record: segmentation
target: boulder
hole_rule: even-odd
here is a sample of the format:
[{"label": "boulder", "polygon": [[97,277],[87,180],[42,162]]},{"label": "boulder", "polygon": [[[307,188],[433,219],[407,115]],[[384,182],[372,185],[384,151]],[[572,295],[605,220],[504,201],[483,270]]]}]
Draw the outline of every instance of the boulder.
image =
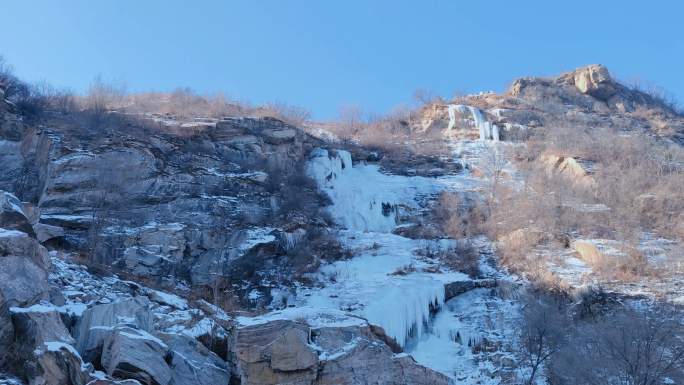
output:
[{"label": "boulder", "polygon": [[231,350],[230,354],[237,373],[240,377],[243,384],[312,384],[316,377],[318,366],[318,356],[309,343],[310,328],[305,324],[297,322],[284,320],[280,320],[261,324],[243,327],[236,329],[232,337]]},{"label": "boulder", "polygon": [[16,336],[15,340],[19,352],[24,351],[29,353],[48,342],[60,342],[73,345],[75,341],[62,321],[61,316],[55,307],[50,304],[42,303],[25,308],[13,307],[10,310],[13,324]]},{"label": "boulder", "polygon": [[171,370],[165,360],[168,348],[161,340],[145,331],[124,326],[120,326],[113,329],[104,342],[101,359],[101,364],[107,374],[116,378],[131,378],[139,381],[144,384],[150,385],[154,384],[165,385],[170,383],[172,376]]},{"label": "boulder", "polygon": [[87,309],[79,320],[75,328],[76,347],[83,357],[88,361],[95,361],[99,356],[105,339],[111,334],[113,329],[118,326],[129,326],[148,332],[152,330],[152,323],[153,317],[150,308],[149,300],[145,297],[137,297],[135,298],[109,304],[100,304]]},{"label": "boulder", "polygon": [[139,381],[132,379],[121,380],[101,379],[96,379],[88,383],[88,385],[141,385]]},{"label": "boulder", "polygon": [[[7,350],[12,343],[14,338],[14,327],[11,320],[9,309],[14,306],[18,307],[30,305],[36,303],[42,299],[47,299],[49,291],[47,280],[47,273],[28,259],[23,257],[15,256],[0,257],[0,350]],[[4,354],[0,354],[0,367],[4,365],[4,361],[11,358]]]},{"label": "boulder", "polygon": [[260,385],[265,384],[318,384],[322,385],[357,384],[450,384],[449,379],[445,376],[417,364],[410,356],[396,353],[374,330],[378,330],[365,323],[352,326],[326,326],[318,325],[313,329],[303,322],[287,320],[273,320],[266,323],[239,327],[234,331],[230,358],[235,366],[235,375],[240,377],[242,384]]},{"label": "boulder", "polygon": [[571,243],[572,248],[575,250],[581,259],[594,267],[606,267],[610,265],[616,265],[620,260],[626,256],[625,252],[621,250],[624,245],[617,241],[602,239],[585,239],[583,240],[576,240]]},{"label": "boulder", "polygon": [[315,385],[347,384],[351,385],[374,384],[410,384],[415,385],[426,384],[449,384],[450,380],[445,376],[418,364],[409,356],[405,354],[396,354],[374,334],[369,326],[355,326],[351,327],[323,327],[312,331],[314,343],[319,347],[321,363]]},{"label": "boulder", "polygon": [[12,194],[5,191],[0,191],[0,228],[3,228],[11,230],[18,230],[31,235],[34,235],[32,226],[20,200]]},{"label": "boulder", "polygon": [[478,288],[493,288],[497,286],[497,281],[494,279],[481,279],[477,280],[459,281],[449,283],[445,285],[445,302],[457,296]]},{"label": "boulder", "polygon": [[29,385],[84,385],[89,382],[93,368],[91,364],[84,363],[77,351],[71,345],[60,342],[51,341],[46,343],[42,349],[38,349],[34,351],[34,360],[26,363],[26,374],[29,379]]},{"label": "boulder", "polygon": [[59,312],[51,305],[38,304],[27,308],[11,308],[12,320],[15,332],[14,359],[22,368],[31,385],[59,385],[63,384],[80,385],[87,383],[90,377],[89,373],[93,370],[92,366],[84,363],[82,359],[73,346],[74,341],[66,327],[63,323]]},{"label": "boulder", "polygon": [[11,256],[17,256],[26,258],[44,270],[48,270],[50,266],[50,261],[47,250],[34,238],[24,232],[16,230],[9,230],[0,228],[0,258]]},{"label": "boulder", "polygon": [[56,226],[40,223],[36,223],[33,227],[34,231],[39,242],[43,243],[51,239],[64,237],[65,233],[64,229],[62,227]]},{"label": "boulder", "polygon": [[216,355],[194,339],[185,335],[171,334],[161,335],[162,340],[169,346],[168,362],[172,372],[172,384],[177,385],[203,385],[228,384],[230,380],[230,372],[227,364]]},{"label": "boulder", "polygon": [[287,129],[279,129],[265,130],[261,133],[264,135],[264,142],[271,144],[277,144],[275,145],[291,142],[296,138],[297,131],[293,129],[285,128]]},{"label": "boulder", "polygon": [[47,275],[46,271],[42,269],[27,258],[15,256],[0,257],[0,307],[23,306],[30,305],[46,298],[48,293]]},{"label": "boulder", "polygon": [[588,188],[595,188],[596,182],[592,175],[594,163],[588,160],[584,160],[579,158],[549,153],[541,155],[541,161],[546,168],[548,173],[552,174],[556,173],[564,176],[571,180],[578,185]]},{"label": "boulder", "polygon": [[607,100],[617,92],[616,84],[612,79],[606,67],[602,65],[589,65],[589,66],[575,70],[574,75],[574,83],[576,87],[581,93],[590,95],[601,100]]}]

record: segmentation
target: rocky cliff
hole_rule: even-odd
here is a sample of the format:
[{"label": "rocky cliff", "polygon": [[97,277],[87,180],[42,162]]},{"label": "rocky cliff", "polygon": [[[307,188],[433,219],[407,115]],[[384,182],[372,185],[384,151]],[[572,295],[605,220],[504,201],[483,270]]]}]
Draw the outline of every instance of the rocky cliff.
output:
[{"label": "rocky cliff", "polygon": [[[603,66],[593,65],[551,79],[529,78],[516,80],[505,94],[484,93],[421,106],[418,118],[401,124],[412,132],[404,153],[335,140],[272,118],[242,116],[187,119],[166,115],[82,111],[52,112],[29,124],[0,94],[0,293],[0,384],[162,384],[495,384],[520,381],[528,372],[522,336],[525,307],[521,298],[534,279],[502,261],[500,244],[530,238],[557,238],[526,222],[500,239],[489,239],[483,223],[503,197],[495,194],[502,185],[518,192],[528,188],[509,150],[529,146],[523,141],[532,134],[559,126],[587,129],[608,127],[675,145],[684,144],[684,117],[655,96],[623,86]],[[543,270],[541,255],[552,254],[589,271],[580,259],[602,262],[617,243],[609,240],[586,241],[576,233],[565,234],[563,250],[535,248],[536,271]],[[539,157],[544,174],[565,176],[584,189],[597,189],[596,162],[569,154],[550,152]],[[423,152],[427,136],[439,138],[443,145],[437,154]],[[652,298],[672,298],[682,294],[655,287]],[[584,211],[603,218],[606,214],[601,202]],[[667,253],[677,256],[678,242],[669,240]],[[579,299],[577,307],[595,305]]]}]

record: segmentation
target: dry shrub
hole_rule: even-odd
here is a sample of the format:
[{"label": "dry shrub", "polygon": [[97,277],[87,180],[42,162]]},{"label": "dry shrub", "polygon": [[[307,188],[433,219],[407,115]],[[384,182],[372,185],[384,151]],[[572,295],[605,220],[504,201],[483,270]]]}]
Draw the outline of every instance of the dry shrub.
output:
[{"label": "dry shrub", "polygon": [[[485,226],[490,237],[501,240],[500,247],[504,262],[511,266],[522,267],[529,262],[524,255],[532,252],[535,247],[552,241],[568,246],[570,238],[609,238],[628,244],[636,244],[644,232],[682,240],[682,225],[684,206],[684,151],[679,147],[636,133],[628,135],[609,129],[583,126],[580,122],[561,123],[553,122],[550,127],[529,140],[526,147],[513,156],[524,179],[523,188],[508,188],[505,184],[496,190],[489,204],[490,211]],[[597,269],[600,273],[615,279],[630,280],[636,277],[651,274],[648,263],[635,247],[625,249],[626,257],[618,262],[608,261]],[[579,183],[574,177],[555,172],[541,161],[543,153],[589,160],[593,167],[587,171],[595,183]],[[507,237],[518,229],[542,231],[547,235],[544,239],[520,237],[513,239]],[[610,210],[590,210],[586,205],[604,204]]]},{"label": "dry shrub", "polygon": [[452,238],[457,239],[467,238],[482,234],[484,233],[484,225],[486,218],[486,210],[483,203],[476,197],[469,197],[466,195],[453,192],[442,192],[439,197],[436,205],[433,209],[433,215],[442,228],[443,232]]}]

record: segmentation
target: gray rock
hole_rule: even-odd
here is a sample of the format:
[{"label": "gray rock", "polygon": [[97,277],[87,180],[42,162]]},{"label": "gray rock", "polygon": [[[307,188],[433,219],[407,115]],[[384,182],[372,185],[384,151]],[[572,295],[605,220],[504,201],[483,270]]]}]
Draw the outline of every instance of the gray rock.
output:
[{"label": "gray rock", "polygon": [[307,325],[291,321],[275,321],[263,324],[239,328],[234,332],[230,355],[243,384],[312,384],[316,378],[318,367],[318,356],[309,344],[308,338],[310,331]]},{"label": "gray rock", "polygon": [[106,338],[111,335],[115,327],[120,326],[130,326],[148,332],[152,330],[152,321],[153,317],[150,308],[150,304],[148,299],[144,297],[137,297],[128,300],[107,304],[96,305],[86,310],[78,322],[75,329],[76,347],[83,357],[88,361],[95,361],[100,354],[102,346]]},{"label": "gray rock", "polygon": [[[0,257],[0,350],[7,350],[13,342],[15,333],[9,310],[13,306],[21,307],[31,305],[43,299],[47,299],[49,291],[46,272],[25,257],[13,256],[8,257]],[[6,360],[12,359],[7,354],[0,354],[0,368],[4,365]]]},{"label": "gray rock", "polygon": [[24,232],[16,230],[9,230],[0,228],[0,258],[10,256],[19,256],[28,259],[41,268],[45,270],[49,269],[50,263],[47,250],[34,238]]},{"label": "gray rock", "polygon": [[194,339],[188,336],[173,334],[169,334],[160,336],[169,347],[169,357],[168,361],[172,372],[172,385],[203,385],[228,384],[230,380],[230,373],[227,364],[216,355]]},{"label": "gray rock", "polygon": [[24,308],[12,308],[12,322],[15,330],[14,359],[23,369],[31,385],[59,385],[63,384],[84,385],[89,379],[89,374],[93,369],[91,365],[85,364],[80,356],[73,346],[74,340],[63,323],[60,314],[50,305],[41,305]]},{"label": "gray rock", "polygon": [[34,235],[32,227],[28,217],[24,211],[21,201],[14,195],[5,191],[0,191],[0,227],[2,228],[21,231],[31,235]]},{"label": "gray rock", "polygon": [[142,330],[122,326],[115,328],[111,334],[105,339],[102,352],[101,363],[107,374],[116,378],[133,378],[144,384],[154,384],[165,385],[170,383],[172,373],[165,360],[168,348],[161,340]]},{"label": "gray rock", "polygon": [[602,100],[606,100],[612,96],[617,92],[616,86],[609,73],[608,72],[607,68],[601,65],[591,65],[586,67],[576,70],[574,74],[574,81],[575,85],[579,91],[585,94],[588,94]]},{"label": "gray rock", "polygon": [[493,288],[497,286],[497,281],[494,279],[479,279],[481,280],[458,281],[449,283],[445,285],[445,302],[457,296],[474,289],[481,288]]},{"label": "gray rock", "polygon": [[40,223],[36,223],[33,227],[34,231],[39,242],[43,243],[51,239],[64,237],[65,233],[64,229],[62,227],[56,226]]},{"label": "gray rock", "polygon": [[142,385],[139,381],[132,379],[121,380],[101,379],[96,379],[88,383],[88,385]]},{"label": "gray rock", "polygon": [[34,360],[27,362],[26,372],[30,385],[83,385],[89,382],[93,368],[90,364],[84,363],[77,351],[70,345],[64,343],[54,342],[49,342],[44,345],[44,349],[39,349],[34,352]]},{"label": "gray rock", "polygon": [[8,308],[12,306],[26,306],[36,303],[42,299],[47,298],[48,292],[47,273],[28,258],[16,256],[9,256],[7,257],[0,257],[0,308]]},{"label": "gray rock", "polygon": [[376,337],[369,327],[329,327],[313,330],[314,342],[323,349],[321,365],[315,385],[338,385],[343,384],[356,385],[387,384],[391,385],[450,384],[450,380],[445,376],[418,364],[409,355],[395,355],[390,348]]},{"label": "gray rock", "polygon": [[281,144],[294,141],[297,133],[296,130],[287,128],[285,129],[279,129],[265,130],[261,133],[264,134],[264,142],[271,144]]}]

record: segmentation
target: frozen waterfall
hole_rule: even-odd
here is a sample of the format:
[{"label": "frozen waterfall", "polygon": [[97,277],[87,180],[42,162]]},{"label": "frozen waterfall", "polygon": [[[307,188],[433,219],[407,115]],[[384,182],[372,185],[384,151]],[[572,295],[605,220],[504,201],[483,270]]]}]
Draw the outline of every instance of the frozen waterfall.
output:
[{"label": "frozen waterfall", "polygon": [[[410,337],[420,337],[430,318],[430,310],[441,307],[444,302],[444,283],[468,278],[459,272],[427,273],[420,269],[427,263],[416,256],[416,251],[425,247],[440,248],[449,247],[446,240],[419,240],[406,238],[392,233],[397,224],[400,210],[420,210],[417,200],[421,196],[434,195],[445,188],[446,180],[383,174],[378,166],[361,163],[353,165],[349,152],[317,149],[312,152],[307,171],[316,181],[320,189],[328,195],[332,202],[328,209],[334,220],[347,229],[339,233],[339,240],[354,254],[353,258],[323,266],[319,272],[322,280],[328,282],[324,287],[307,292],[304,296],[306,306],[349,311],[365,318],[371,323],[380,326],[403,347]],[[413,272],[395,274],[411,266]]]},{"label": "frozen waterfall", "polygon": [[486,120],[481,111],[477,107],[462,105],[452,105],[448,105],[449,123],[447,130],[451,130],[456,124],[456,113],[457,111],[464,115],[467,110],[472,117],[476,128],[478,128],[480,140],[487,140],[500,141],[500,132],[498,126]]}]

